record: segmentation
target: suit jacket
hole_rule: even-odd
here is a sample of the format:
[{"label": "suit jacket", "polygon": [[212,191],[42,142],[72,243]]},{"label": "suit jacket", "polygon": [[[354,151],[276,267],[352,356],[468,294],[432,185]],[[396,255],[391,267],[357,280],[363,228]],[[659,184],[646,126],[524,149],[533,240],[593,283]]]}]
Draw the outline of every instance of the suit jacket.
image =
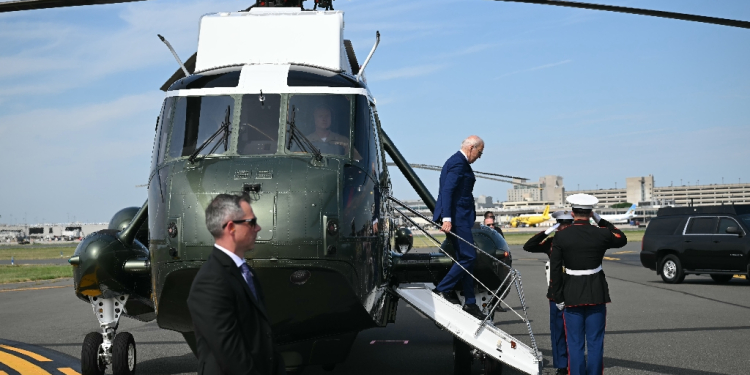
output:
[{"label": "suit jacket", "polygon": [[215,247],[208,259],[199,270],[192,284],[187,302],[192,319],[196,338],[199,363],[198,375],[229,374],[286,374],[283,360],[275,347],[270,323],[264,306],[260,284],[256,281],[256,287],[260,300],[256,300],[237,266],[231,258]]},{"label": "suit jacket", "polygon": [[564,273],[563,268],[574,270],[584,270],[595,269],[601,265],[606,249],[623,247],[628,242],[625,234],[606,220],[600,219],[598,227],[590,225],[588,221],[577,220],[570,226],[555,233],[550,258],[550,288],[556,303],[565,302],[566,307],[607,303],[611,302],[606,278],[603,270],[591,275],[573,276]]},{"label": "suit jacket", "polygon": [[475,177],[472,169],[466,157],[459,151],[448,159],[442,168],[439,183],[439,192],[433,217],[433,221],[440,223],[444,217],[450,217],[453,226],[471,228],[474,224],[476,220],[475,204],[472,192],[475,182]]}]

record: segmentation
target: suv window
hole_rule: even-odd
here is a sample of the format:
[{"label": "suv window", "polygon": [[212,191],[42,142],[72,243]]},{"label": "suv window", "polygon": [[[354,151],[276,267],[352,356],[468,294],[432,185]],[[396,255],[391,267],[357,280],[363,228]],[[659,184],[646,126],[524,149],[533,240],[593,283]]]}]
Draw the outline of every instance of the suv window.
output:
[{"label": "suv window", "polygon": [[698,217],[696,218],[690,218],[686,230],[685,234],[713,234],[716,227],[717,217]]},{"label": "suv window", "polygon": [[680,217],[667,217],[665,218],[656,218],[651,221],[648,225],[647,231],[649,235],[673,235],[677,229],[679,224],[684,220]]},{"label": "suv window", "polygon": [[721,217],[723,218],[720,218],[717,234],[727,234],[726,232],[727,228],[732,227],[740,227],[740,226],[734,219],[726,217]]}]

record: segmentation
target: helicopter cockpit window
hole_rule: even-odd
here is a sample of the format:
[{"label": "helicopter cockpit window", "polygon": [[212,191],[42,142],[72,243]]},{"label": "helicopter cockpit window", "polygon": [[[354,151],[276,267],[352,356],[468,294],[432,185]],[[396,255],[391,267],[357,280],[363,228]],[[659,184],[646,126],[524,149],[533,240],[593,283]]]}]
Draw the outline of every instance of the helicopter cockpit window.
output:
[{"label": "helicopter cockpit window", "polygon": [[[294,132],[298,131],[323,154],[336,155],[349,155],[352,117],[352,95],[295,95],[290,97],[288,107],[286,148],[293,152],[311,152],[297,142]],[[359,154],[355,151],[355,160]]]},{"label": "helicopter cockpit window", "polygon": [[166,147],[167,142],[169,125],[171,125],[174,102],[174,96],[166,99],[163,105],[161,114],[160,114],[156,130],[154,147],[152,155],[152,164],[151,169],[154,170],[156,166],[162,163],[165,157]]},{"label": "helicopter cockpit window", "polygon": [[[230,132],[234,105],[234,99],[229,96],[197,96],[193,97],[179,97],[176,103],[173,116],[174,120],[170,139],[168,156],[173,159],[192,155],[197,149],[203,146],[199,153],[203,155],[212,154],[221,154],[225,153],[224,141],[229,139],[221,129],[223,123],[228,122]],[[214,139],[205,145],[202,144],[215,135]]]},{"label": "helicopter cockpit window", "polygon": [[239,135],[237,150],[239,155],[258,155],[275,154],[277,149],[279,126],[281,95],[277,94],[251,94],[243,96],[242,100],[240,120]]}]

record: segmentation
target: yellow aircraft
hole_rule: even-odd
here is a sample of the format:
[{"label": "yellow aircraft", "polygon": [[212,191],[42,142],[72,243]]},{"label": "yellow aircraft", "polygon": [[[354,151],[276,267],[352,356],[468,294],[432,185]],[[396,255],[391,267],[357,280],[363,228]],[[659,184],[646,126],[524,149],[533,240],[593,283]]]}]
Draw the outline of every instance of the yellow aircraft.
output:
[{"label": "yellow aircraft", "polygon": [[547,205],[542,215],[520,216],[512,218],[510,222],[511,226],[515,228],[522,224],[533,227],[542,222],[549,220],[551,217],[549,214],[549,205]]}]

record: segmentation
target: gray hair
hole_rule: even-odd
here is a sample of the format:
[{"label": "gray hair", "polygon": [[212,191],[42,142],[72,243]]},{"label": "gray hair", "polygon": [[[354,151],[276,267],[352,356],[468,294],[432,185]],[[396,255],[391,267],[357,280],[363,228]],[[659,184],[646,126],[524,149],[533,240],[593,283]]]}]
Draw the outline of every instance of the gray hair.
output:
[{"label": "gray hair", "polygon": [[461,147],[462,148],[469,146],[477,147],[483,144],[484,144],[484,142],[480,137],[473,135],[468,137],[462,142]]},{"label": "gray hair", "polygon": [[241,206],[241,202],[244,201],[250,204],[250,197],[246,194],[240,195],[218,194],[211,202],[206,209],[205,214],[207,228],[214,238],[222,237],[224,224],[233,220],[239,220],[243,218],[245,214]]}]

